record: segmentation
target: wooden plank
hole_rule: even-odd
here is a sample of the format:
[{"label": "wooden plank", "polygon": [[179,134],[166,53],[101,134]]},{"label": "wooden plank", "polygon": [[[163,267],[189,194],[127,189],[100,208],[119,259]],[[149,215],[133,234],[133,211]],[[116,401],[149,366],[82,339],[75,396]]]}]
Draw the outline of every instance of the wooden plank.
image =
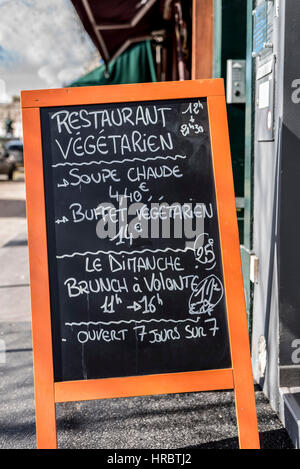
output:
[{"label": "wooden plank", "polygon": [[97,380],[75,381],[55,383],[55,401],[59,402],[89,400],[135,396],[140,396],[175,393],[180,392],[189,392],[210,391],[220,389],[233,389],[233,378],[232,369],[226,369],[224,370],[212,370],[204,371],[166,374],[141,376],[121,378],[112,378]]},{"label": "wooden plank", "polygon": [[222,255],[228,320],[236,403],[236,409],[239,433],[240,448],[245,449],[259,448],[259,441],[253,380],[252,373],[251,360],[245,303],[241,265],[237,220],[235,213],[235,203],[232,171],[225,99],[217,97],[210,97],[208,101],[213,159],[216,189]]},{"label": "wooden plank", "polygon": [[57,448],[56,427],[56,417],[54,397],[54,384],[52,350],[51,325],[48,268],[44,192],[40,116],[39,108],[23,110],[24,158],[26,181],[26,202],[28,226],[28,234],[31,298],[32,329],[34,370],[37,448]]},{"label": "wooden plank", "polygon": [[213,0],[193,0],[192,34],[192,79],[208,79],[212,78],[213,50]]},{"label": "wooden plank", "polygon": [[222,79],[207,80],[176,82],[167,82],[100,86],[56,89],[48,90],[22,91],[21,96],[22,108],[59,106],[76,105],[85,105],[97,103],[106,103],[143,101],[159,99],[183,99],[189,97],[193,97],[220,96],[224,95],[224,84]]}]

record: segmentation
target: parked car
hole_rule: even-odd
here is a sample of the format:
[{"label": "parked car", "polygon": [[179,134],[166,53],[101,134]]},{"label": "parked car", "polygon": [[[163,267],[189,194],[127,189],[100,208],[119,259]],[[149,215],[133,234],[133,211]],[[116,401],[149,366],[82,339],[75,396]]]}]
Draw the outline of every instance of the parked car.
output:
[{"label": "parked car", "polygon": [[14,160],[13,156],[4,156],[3,152],[1,155],[0,153],[0,174],[6,174],[9,180],[12,180],[13,178],[14,173],[17,168],[16,164]]},{"label": "parked car", "polygon": [[2,145],[0,152],[0,174],[6,174],[9,180],[13,179],[14,172],[19,168],[23,166],[23,142],[20,140],[11,140]]},{"label": "parked car", "polygon": [[23,144],[22,140],[9,140],[9,141],[5,143],[3,147],[4,153],[4,157],[14,156],[13,157],[14,159],[17,167],[23,166],[24,165],[23,156]]}]

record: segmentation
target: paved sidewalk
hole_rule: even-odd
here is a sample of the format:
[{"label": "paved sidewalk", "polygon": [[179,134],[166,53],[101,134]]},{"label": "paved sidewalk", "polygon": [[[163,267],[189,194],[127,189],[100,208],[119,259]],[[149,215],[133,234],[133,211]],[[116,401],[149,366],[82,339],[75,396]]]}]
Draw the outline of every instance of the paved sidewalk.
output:
[{"label": "paved sidewalk", "polygon": [[0,306],[0,322],[9,322],[30,321],[30,304],[29,281],[28,249],[27,236],[27,227],[25,203],[25,196],[24,173],[18,173],[15,181],[0,180],[0,284],[0,293],[1,297]]},{"label": "paved sidewalk", "polygon": [[0,175],[0,247],[4,245],[22,231],[26,233],[27,228],[25,204],[25,194],[24,173],[18,172],[15,177],[15,181],[7,181],[5,176]]},{"label": "paved sidewalk", "polygon": [[[75,403],[57,404],[57,418],[59,447],[64,448],[151,449],[238,448],[233,391],[220,391],[218,392],[188,393],[171,395],[127,398]],[[24,181],[20,181],[7,186],[6,181],[0,181],[0,339],[6,346],[5,358],[0,352],[0,403],[1,413],[0,436],[0,448],[35,448],[35,423],[29,290],[28,253],[24,197]],[[293,447],[287,433],[261,391],[256,387],[256,397],[261,444],[262,448],[288,449]]]},{"label": "paved sidewalk", "polygon": [[[61,448],[154,449],[177,449],[206,448],[225,449],[238,447],[233,391],[221,391],[217,392],[189,393],[171,395],[114,399],[76,403],[57,404],[58,443]],[[1,338],[5,338],[7,346],[7,364],[0,364],[1,404],[0,448],[35,448],[34,394],[33,385],[30,322],[17,323],[1,323]],[[292,447],[289,437],[261,391],[257,387],[256,397],[261,444],[263,449],[288,449]]]}]

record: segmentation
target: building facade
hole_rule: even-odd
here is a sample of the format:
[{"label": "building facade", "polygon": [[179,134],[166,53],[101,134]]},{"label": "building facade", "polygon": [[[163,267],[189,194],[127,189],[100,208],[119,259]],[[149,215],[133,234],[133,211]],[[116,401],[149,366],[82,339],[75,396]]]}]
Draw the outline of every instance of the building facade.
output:
[{"label": "building facade", "polygon": [[[0,103],[0,138],[12,137],[15,138],[22,138],[22,122],[21,118],[20,97],[13,97],[13,99],[9,102]],[[8,127],[9,121],[11,122],[11,127],[12,131],[8,131]]]},{"label": "building facade", "polygon": [[[298,55],[300,36],[300,3],[296,0],[287,0],[234,2],[214,0],[214,62],[213,76],[221,76],[225,79],[227,91],[235,86],[224,65],[223,60],[238,59],[245,60],[244,88],[245,92],[244,109],[244,133],[239,129],[231,117],[235,104],[227,100],[232,152],[235,159],[236,140],[243,136],[244,146],[239,146],[243,170],[242,184],[243,192],[238,193],[237,188],[241,187],[241,174],[235,171],[236,194],[241,197],[240,234],[245,293],[252,350],[252,363],[254,379],[261,387],[284,424],[296,448],[300,448],[300,291],[298,285],[298,266],[300,262],[299,235],[297,219],[297,202],[300,198],[298,179],[300,175],[299,151],[300,119],[300,73]],[[241,21],[237,27],[245,42],[244,54],[241,50],[239,58],[235,56],[234,38],[238,35],[234,26],[226,39],[226,32],[235,14]]]}]

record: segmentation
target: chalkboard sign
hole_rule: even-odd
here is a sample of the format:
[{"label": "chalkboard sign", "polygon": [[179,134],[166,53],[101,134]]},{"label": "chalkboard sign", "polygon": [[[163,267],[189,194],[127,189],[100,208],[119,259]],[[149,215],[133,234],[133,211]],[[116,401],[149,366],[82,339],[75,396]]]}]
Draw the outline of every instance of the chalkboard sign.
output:
[{"label": "chalkboard sign", "polygon": [[22,92],[22,98],[31,290],[37,435],[39,447],[57,447],[55,402],[139,395],[221,389],[235,389],[241,447],[258,447],[257,427],[241,270],[223,80],[197,81]]},{"label": "chalkboard sign", "polygon": [[48,243],[55,380],[63,381],[221,368],[231,367],[216,202],[206,98],[193,99],[51,108],[41,110]]}]

